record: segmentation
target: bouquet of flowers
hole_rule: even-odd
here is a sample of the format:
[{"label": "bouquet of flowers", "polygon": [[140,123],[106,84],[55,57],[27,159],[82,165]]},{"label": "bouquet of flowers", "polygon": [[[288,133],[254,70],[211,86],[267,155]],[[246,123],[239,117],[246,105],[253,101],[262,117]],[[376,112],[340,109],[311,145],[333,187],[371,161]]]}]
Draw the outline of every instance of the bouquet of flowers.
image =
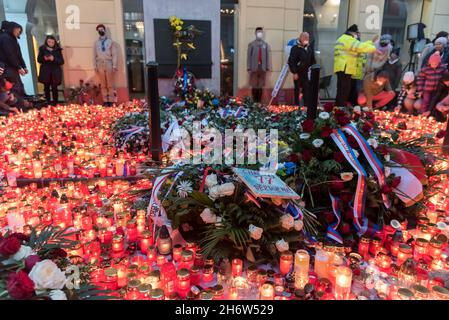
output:
[{"label": "bouquet of flowers", "polygon": [[67,97],[67,102],[75,104],[102,104],[101,97],[101,85],[91,84],[88,82],[84,82],[84,80],[80,80],[78,87],[71,87],[69,93]]}]

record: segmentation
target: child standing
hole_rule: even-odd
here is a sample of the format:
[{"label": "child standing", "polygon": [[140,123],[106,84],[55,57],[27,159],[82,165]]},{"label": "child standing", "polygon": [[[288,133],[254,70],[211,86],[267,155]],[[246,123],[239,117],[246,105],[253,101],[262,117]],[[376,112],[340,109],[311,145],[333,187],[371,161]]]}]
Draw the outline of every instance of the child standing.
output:
[{"label": "child standing", "polygon": [[441,57],[439,52],[436,52],[429,58],[428,65],[422,68],[419,74],[417,81],[417,88],[422,97],[422,103],[421,112],[427,117],[430,113],[430,106],[432,98],[432,95],[434,95],[437,89],[440,79],[447,69],[447,65],[442,63]]}]

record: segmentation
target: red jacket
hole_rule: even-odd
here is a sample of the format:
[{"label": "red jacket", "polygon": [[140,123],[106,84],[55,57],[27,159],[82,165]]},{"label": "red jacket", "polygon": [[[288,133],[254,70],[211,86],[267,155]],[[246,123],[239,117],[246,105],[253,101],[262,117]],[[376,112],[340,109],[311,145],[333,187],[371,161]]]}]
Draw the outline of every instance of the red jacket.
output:
[{"label": "red jacket", "polygon": [[434,69],[429,66],[423,67],[420,72],[417,79],[417,88],[419,92],[429,92],[436,91],[438,86],[439,81],[444,73],[447,71],[447,64],[440,64],[438,68]]}]

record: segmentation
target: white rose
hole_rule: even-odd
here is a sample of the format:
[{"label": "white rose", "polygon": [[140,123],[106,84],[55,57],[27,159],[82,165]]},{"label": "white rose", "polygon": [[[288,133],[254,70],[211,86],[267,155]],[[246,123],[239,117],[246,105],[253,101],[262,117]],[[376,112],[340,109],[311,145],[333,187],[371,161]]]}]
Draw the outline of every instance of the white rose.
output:
[{"label": "white rose", "polygon": [[340,176],[343,181],[347,182],[352,180],[353,178],[353,173],[351,172],[344,172],[343,174],[342,172]]},{"label": "white rose", "polygon": [[390,162],[391,158],[390,154],[386,154],[384,157],[384,159],[388,162]]},{"label": "white rose", "polygon": [[220,187],[221,196],[232,196],[234,194],[235,188],[234,184],[232,183],[224,183],[226,184],[222,184]]},{"label": "white rose", "polygon": [[302,220],[296,220],[294,223],[294,228],[296,231],[300,231],[302,230],[304,225]]},{"label": "white rose", "polygon": [[255,240],[259,240],[261,238],[263,231],[263,229],[259,227],[255,226],[251,224],[249,227],[249,231],[251,238]]},{"label": "white rose", "polygon": [[324,120],[326,120],[330,118],[330,114],[327,112],[321,112],[319,115],[320,118]]},{"label": "white rose", "polygon": [[285,230],[290,230],[294,225],[294,219],[291,215],[287,214],[282,216],[281,215],[280,221],[282,228],[287,229]]},{"label": "white rose", "polygon": [[361,111],[361,107],[359,106],[355,106],[353,109],[353,110],[355,113],[359,113],[360,115]]},{"label": "white rose", "polygon": [[316,139],[311,143],[313,144],[315,148],[320,148],[324,143],[325,142],[321,139]]},{"label": "white rose", "polygon": [[12,256],[12,259],[16,261],[20,261],[25,259],[29,256],[33,254],[33,252],[32,248],[27,246],[21,245],[21,246],[18,252]]},{"label": "white rose", "polygon": [[369,112],[370,110],[370,108],[368,107],[363,107],[362,111],[363,110],[365,112]]},{"label": "white rose", "polygon": [[368,142],[370,146],[371,146],[375,149],[377,149],[379,145],[378,141],[376,139],[372,138],[371,138],[366,142]]},{"label": "white rose", "polygon": [[277,250],[280,252],[288,251],[289,250],[289,246],[288,242],[287,242],[283,239],[279,240],[278,240],[275,245],[276,245]]},{"label": "white rose", "polygon": [[218,181],[217,176],[216,174],[211,174],[207,176],[206,179],[205,183],[208,188],[212,188],[214,186],[218,185]]},{"label": "white rose", "polygon": [[311,135],[308,133],[303,133],[300,135],[300,139],[305,140],[309,139]]},{"label": "white rose", "polygon": [[47,259],[40,262],[36,263],[29,274],[30,279],[34,282],[36,290],[57,289],[61,289],[65,286],[66,278],[64,272],[60,270],[56,264],[52,261]]},{"label": "white rose", "polygon": [[208,224],[212,224],[217,222],[217,216],[208,208],[207,208],[203,210],[203,211],[200,215],[200,216],[205,223]]},{"label": "white rose", "polygon": [[61,290],[54,290],[50,291],[49,295],[52,301],[53,300],[68,300],[66,294]]}]

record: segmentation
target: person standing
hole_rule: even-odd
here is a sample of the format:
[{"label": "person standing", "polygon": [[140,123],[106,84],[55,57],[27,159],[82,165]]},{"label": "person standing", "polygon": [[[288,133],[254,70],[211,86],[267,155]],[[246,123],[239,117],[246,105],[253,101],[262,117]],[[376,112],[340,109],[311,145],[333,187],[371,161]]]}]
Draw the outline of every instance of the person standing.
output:
[{"label": "person standing", "polygon": [[39,49],[38,61],[41,65],[38,79],[40,83],[44,84],[45,97],[48,104],[58,105],[58,87],[62,82],[62,69],[61,67],[64,63],[64,59],[62,53],[62,49],[57,42],[55,36],[47,35],[45,42]]},{"label": "person standing", "polygon": [[118,52],[116,43],[106,35],[106,29],[105,25],[101,24],[96,27],[96,29],[99,35],[99,39],[94,43],[94,62],[95,70],[99,79],[103,92],[103,100],[106,105],[110,106],[117,101],[117,96],[115,78],[118,68]]},{"label": "person standing", "polygon": [[334,53],[334,71],[337,75],[337,89],[336,106],[345,106],[350,95],[352,83],[352,78],[357,72],[357,60],[360,53],[372,53],[376,51],[376,48],[373,43],[379,38],[377,34],[372,41],[360,42],[357,38],[359,31],[357,25],[352,25],[336,42]]},{"label": "person standing", "polygon": [[263,27],[258,27],[255,31],[256,39],[249,44],[247,54],[247,70],[250,74],[250,85],[252,88],[252,92],[253,100],[260,103],[262,99],[262,95],[266,80],[266,75],[269,70],[270,72],[271,66],[270,47],[267,42],[263,41],[264,36]]},{"label": "person standing", "polygon": [[312,101],[310,85],[309,72],[310,67],[316,63],[315,55],[313,47],[310,44],[310,35],[306,32],[300,33],[300,35],[295,46],[292,47],[288,61],[289,68],[293,75],[294,83],[295,105],[299,107],[299,98],[300,88],[301,88],[304,100],[304,105],[308,107],[310,106]]},{"label": "person standing", "polygon": [[21,105],[24,101],[22,100],[25,95],[25,91],[21,76],[25,76],[28,72],[26,65],[23,58],[18,40],[23,32],[22,26],[14,22],[1,23],[5,30],[0,35],[0,61],[5,64],[5,76],[9,77],[14,82],[14,86],[11,91],[20,101]]},{"label": "person standing", "polygon": [[402,71],[402,64],[399,57],[399,49],[394,49],[391,53],[389,58],[382,68],[382,70],[387,72],[389,75],[390,83],[394,91],[398,88],[401,79]]}]

